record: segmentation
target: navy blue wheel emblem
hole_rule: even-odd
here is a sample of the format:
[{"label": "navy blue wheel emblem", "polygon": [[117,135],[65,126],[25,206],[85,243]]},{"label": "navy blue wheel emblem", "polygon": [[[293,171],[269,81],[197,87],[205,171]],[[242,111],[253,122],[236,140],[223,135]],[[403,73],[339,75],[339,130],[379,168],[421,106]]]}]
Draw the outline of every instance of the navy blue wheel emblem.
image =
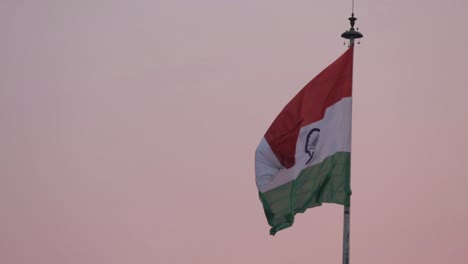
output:
[{"label": "navy blue wheel emblem", "polygon": [[314,128],[308,133],[305,148],[305,154],[306,152],[309,156],[309,158],[307,162],[305,163],[307,164],[311,161],[314,155],[319,138],[320,130],[321,129],[315,128]]}]

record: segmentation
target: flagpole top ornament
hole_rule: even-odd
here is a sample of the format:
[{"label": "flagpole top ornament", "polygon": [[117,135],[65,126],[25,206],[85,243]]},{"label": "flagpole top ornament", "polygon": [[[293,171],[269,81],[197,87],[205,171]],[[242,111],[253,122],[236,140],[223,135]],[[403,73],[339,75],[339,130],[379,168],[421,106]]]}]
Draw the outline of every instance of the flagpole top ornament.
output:
[{"label": "flagpole top ornament", "polygon": [[351,17],[348,18],[350,22],[351,28],[340,35],[342,36],[340,37],[351,40],[358,39],[363,37],[362,33],[354,29],[355,21],[358,19],[354,17],[354,13],[352,13]]}]

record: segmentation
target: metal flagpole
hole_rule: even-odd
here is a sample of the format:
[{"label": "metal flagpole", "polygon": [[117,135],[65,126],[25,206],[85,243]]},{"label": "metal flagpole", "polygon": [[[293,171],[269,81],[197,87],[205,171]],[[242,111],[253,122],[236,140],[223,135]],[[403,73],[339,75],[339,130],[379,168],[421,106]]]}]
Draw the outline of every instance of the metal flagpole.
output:
[{"label": "metal flagpole", "polygon": [[[343,247],[342,264],[349,264],[350,256],[350,202],[348,206],[344,206],[344,211],[343,234]],[[354,17],[354,0],[353,3],[352,14],[350,18],[349,17],[351,28],[342,34],[341,37],[349,40],[349,45],[351,48],[354,44],[354,40],[364,37],[361,33],[354,29],[354,25],[357,18]],[[351,176],[348,180],[350,181]],[[350,186],[350,183],[347,184]]]}]

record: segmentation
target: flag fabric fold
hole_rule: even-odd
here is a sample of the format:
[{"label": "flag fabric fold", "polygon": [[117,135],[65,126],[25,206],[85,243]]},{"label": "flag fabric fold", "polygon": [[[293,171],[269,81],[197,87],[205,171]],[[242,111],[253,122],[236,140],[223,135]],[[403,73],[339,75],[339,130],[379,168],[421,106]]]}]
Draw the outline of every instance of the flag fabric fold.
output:
[{"label": "flag fabric fold", "polygon": [[274,235],[277,231],[292,226],[296,213],[303,213],[306,209],[319,206],[323,203],[334,203],[349,206],[351,192],[349,180],[350,175],[352,88],[353,45],[348,50],[307,84],[284,108],[273,122],[258,145],[255,155],[255,166],[256,182],[267,220],[271,227],[270,234]]}]

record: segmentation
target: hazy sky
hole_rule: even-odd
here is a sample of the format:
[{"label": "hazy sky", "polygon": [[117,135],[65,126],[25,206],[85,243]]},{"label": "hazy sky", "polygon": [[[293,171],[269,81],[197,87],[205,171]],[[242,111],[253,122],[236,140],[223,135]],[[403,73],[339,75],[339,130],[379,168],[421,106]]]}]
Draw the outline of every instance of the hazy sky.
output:
[{"label": "hazy sky", "polygon": [[[38,1],[0,0],[0,264],[169,264],[266,263],[271,264],[340,263],[342,243],[342,205],[325,205],[297,216],[294,226],[272,237],[258,197],[254,179],[254,150],[271,122],[288,101],[313,77],[346,50],[340,34],[349,27],[351,1],[191,0],[153,1],[82,0],[78,1]],[[466,23],[468,0],[430,1],[382,1],[356,0],[357,25],[365,37],[355,51],[353,129],[351,245],[351,262],[360,264],[421,263],[468,263],[468,103],[468,28]]]}]

